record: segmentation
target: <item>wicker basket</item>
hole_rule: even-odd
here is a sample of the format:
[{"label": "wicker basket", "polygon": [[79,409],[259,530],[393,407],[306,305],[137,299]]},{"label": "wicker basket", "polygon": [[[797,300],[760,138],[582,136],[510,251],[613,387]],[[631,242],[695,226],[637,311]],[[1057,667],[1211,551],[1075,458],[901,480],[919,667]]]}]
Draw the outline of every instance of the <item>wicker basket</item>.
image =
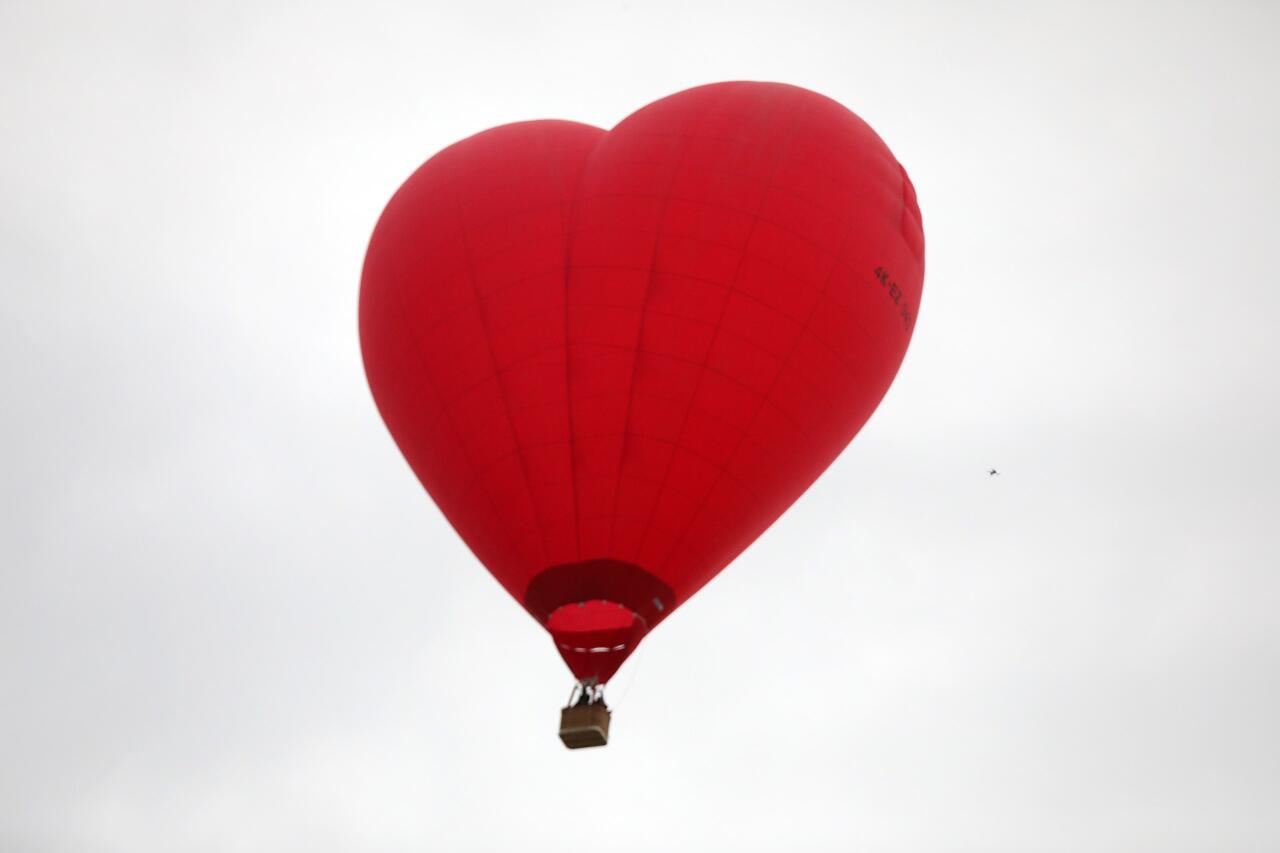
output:
[{"label": "wicker basket", "polygon": [[607,744],[611,712],[601,703],[588,704],[563,708],[561,713],[560,738],[569,749],[603,746]]}]

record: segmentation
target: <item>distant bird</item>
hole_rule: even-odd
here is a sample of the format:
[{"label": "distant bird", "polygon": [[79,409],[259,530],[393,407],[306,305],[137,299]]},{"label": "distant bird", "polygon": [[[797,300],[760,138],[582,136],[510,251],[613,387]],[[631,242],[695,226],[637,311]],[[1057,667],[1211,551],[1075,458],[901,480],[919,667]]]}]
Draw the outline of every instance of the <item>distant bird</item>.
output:
[{"label": "distant bird", "polygon": [[989,470],[989,476],[994,476],[999,474],[999,472],[994,468]]}]

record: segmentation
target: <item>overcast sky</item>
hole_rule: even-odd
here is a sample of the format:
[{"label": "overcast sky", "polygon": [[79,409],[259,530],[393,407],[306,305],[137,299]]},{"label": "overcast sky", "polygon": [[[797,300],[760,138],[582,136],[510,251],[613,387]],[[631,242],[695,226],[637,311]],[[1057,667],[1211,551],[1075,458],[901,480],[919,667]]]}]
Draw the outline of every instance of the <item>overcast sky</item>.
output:
[{"label": "overcast sky", "polygon": [[[401,853],[405,851],[754,851],[1218,853],[1280,850],[1280,407],[1276,233],[1280,218],[1280,5],[709,3],[65,3],[0,1],[0,773],[0,852],[17,853]],[[912,175],[923,211],[929,264],[916,336],[894,388],[850,449],[763,538],[651,636],[610,686],[614,739],[605,750],[565,751],[555,725],[572,680],[545,633],[485,573],[424,494],[382,426],[363,379],[356,329],[357,281],[368,236],[386,199],[417,164],[452,141],[498,123],[555,116],[609,127],[642,104],[692,85],[726,79],[779,80],[837,98],[876,127]]]}]

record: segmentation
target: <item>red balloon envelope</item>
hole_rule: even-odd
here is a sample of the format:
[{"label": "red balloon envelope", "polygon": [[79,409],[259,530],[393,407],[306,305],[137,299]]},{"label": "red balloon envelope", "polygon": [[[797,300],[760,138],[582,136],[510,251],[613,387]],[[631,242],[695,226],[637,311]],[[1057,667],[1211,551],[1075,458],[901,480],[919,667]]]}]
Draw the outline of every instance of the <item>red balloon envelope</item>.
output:
[{"label": "red balloon envelope", "polygon": [[887,390],[907,349],[923,285],[923,236],[912,184],[887,147],[869,126],[835,101],[803,89],[774,83],[732,82],[693,88],[643,107],[610,131],[566,121],[531,121],[493,128],[448,147],[421,166],[392,197],[375,229],[365,262],[360,297],[360,332],[368,380],[382,416],[413,470],[462,538],[507,591],[546,627],[575,676],[605,682],[652,629],[745,549],[815,480],[856,434]]}]

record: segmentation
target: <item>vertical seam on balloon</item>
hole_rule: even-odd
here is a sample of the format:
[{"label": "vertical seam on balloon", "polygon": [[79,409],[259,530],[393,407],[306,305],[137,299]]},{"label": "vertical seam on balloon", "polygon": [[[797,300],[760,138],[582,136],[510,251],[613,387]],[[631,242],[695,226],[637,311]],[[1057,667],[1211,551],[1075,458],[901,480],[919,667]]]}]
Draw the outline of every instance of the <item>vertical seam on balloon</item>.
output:
[{"label": "vertical seam on balloon", "polygon": [[[535,351],[503,368],[498,372],[506,373],[526,364],[541,356],[561,348],[557,345]],[[442,402],[442,414],[436,418],[443,417],[443,410],[490,380],[488,376],[461,389],[452,397]],[[668,353],[653,350],[641,349],[640,354],[656,356],[671,361],[696,367],[704,366],[699,362]],[[737,377],[706,364],[706,370],[756,394],[761,393]],[[843,361],[843,357],[815,334],[812,339],[822,347],[845,368],[851,369],[850,365]],[[799,429],[799,425],[783,408],[773,405],[776,414]],[[630,350],[625,345],[596,343],[593,347],[621,350]],[[721,332],[750,344],[749,340],[733,332]],[[684,402],[674,398],[656,398],[679,404]],[[654,311],[654,316],[678,316]],[[581,399],[595,399],[602,395],[593,395]],[[534,406],[512,410],[518,413]],[[738,292],[743,298],[752,299],[749,295]],[[859,328],[866,334],[866,328],[859,323]],[[772,306],[760,302],[772,310]],[[698,411],[708,412],[704,408]]]},{"label": "vertical seam on balloon", "polygon": [[[436,399],[440,401],[443,411],[432,423],[432,430],[441,418],[445,418],[454,434],[460,455],[464,458],[473,474],[477,476],[481,469],[475,462],[462,439],[462,435],[453,417],[452,404],[445,401],[432,377],[429,363],[422,350],[420,337],[412,334],[411,315],[405,304],[402,288],[398,286],[400,281],[400,274],[398,270],[391,271],[397,285],[394,289],[396,301],[406,321],[406,328],[412,341],[412,350],[423,369],[423,377]],[[449,523],[496,579],[496,574],[465,537],[443,506],[439,507]],[[506,526],[497,525],[501,531],[512,556],[519,554],[519,549]],[[490,505],[491,511],[491,519],[497,520],[497,506],[486,491],[484,495]],[[471,489],[469,486],[458,498],[469,497]]]},{"label": "vertical seam on balloon", "polygon": [[622,423],[623,433],[617,468],[617,480],[610,518],[610,528],[607,550],[612,553],[616,529],[617,511],[623,484],[622,479],[628,445],[631,434],[630,420],[635,397],[635,388],[639,362],[643,353],[641,349],[657,268],[659,249],[662,239],[662,232],[672,200],[672,193],[677,178],[686,160],[690,143],[697,138],[697,130],[705,126],[709,110],[703,110],[700,115],[698,123],[691,133],[677,136],[681,141],[680,149],[662,197],[662,205],[654,233],[649,265],[649,270],[639,311],[640,317],[634,343],[631,375],[629,381],[627,405]]},{"label": "vertical seam on balloon", "polygon": [[[452,323],[471,309],[472,305],[468,303],[437,319],[422,332],[429,334]],[[563,270],[542,270],[501,286],[489,292],[488,296],[493,297],[504,293],[541,276],[556,274]],[[803,278],[768,259],[758,256],[754,256],[755,263],[772,268],[777,274],[793,278],[804,284]],[[726,287],[723,282],[696,276],[686,271],[673,275],[680,278],[711,284],[722,288]],[[632,270],[645,274],[646,269],[616,265],[609,266],[597,264],[577,268],[579,269],[610,270]],[[736,291],[740,297],[760,304],[772,310],[779,310],[753,294],[743,291]],[[738,247],[681,235],[686,239],[695,239],[710,245],[737,250]],[[812,241],[808,242],[825,255],[836,258],[839,254],[828,251]],[[796,234],[770,220],[763,217],[759,220],[788,233]],[[853,267],[845,264],[845,270],[856,276],[859,271]],[[516,322],[494,330],[501,332]],[[832,350],[833,355],[840,357],[838,352]],[[546,311],[564,310],[560,307]],[[671,314],[676,317],[683,316]]]},{"label": "vertical seam on balloon", "polygon": [[564,228],[563,298],[564,310],[564,321],[563,326],[565,351],[566,419],[568,426],[569,458],[571,495],[574,523],[574,547],[576,560],[582,560],[581,532],[576,457],[576,445],[573,412],[572,353],[570,335],[570,309],[569,296],[572,271],[572,257],[573,235],[579,210],[579,201],[583,179],[602,142],[610,131],[605,131],[596,141],[589,155],[584,159],[573,186],[573,194],[569,201],[569,216]]},{"label": "vertical seam on balloon", "polygon": [[520,444],[519,436],[516,431],[502,374],[498,367],[486,309],[476,280],[474,264],[461,203],[461,198],[455,179],[452,183],[453,194],[468,275],[476,300],[477,309],[484,332],[494,380],[497,385],[513,443],[519,460],[530,508],[542,542],[542,561],[546,563],[549,557],[545,529],[538,523],[537,504],[534,498],[527,461]]},{"label": "vertical seam on balloon", "polygon": [[[560,312],[563,326],[560,347],[563,353],[565,367],[562,378],[564,385],[563,391],[567,407],[571,405],[568,377],[569,352],[567,326],[567,290],[565,286],[567,274],[568,255],[564,250],[567,244],[568,232],[565,216],[565,207],[563,171],[561,160],[552,152],[547,158],[557,197],[556,212],[561,228],[562,254],[559,272],[562,285],[560,295],[562,302]],[[573,435],[572,422],[566,413],[564,441],[568,454],[570,493],[575,522],[575,557],[578,553],[576,530],[577,521],[576,488],[573,471]],[[526,582],[526,595],[528,584],[549,566],[545,565],[533,570]],[[549,564],[555,560],[548,549],[545,562]],[[585,165],[585,157],[581,162]]]},{"label": "vertical seam on balloon", "polygon": [[[478,228],[490,225],[499,220],[536,210],[545,205],[532,205],[496,215],[491,218],[485,219],[475,223]],[[823,176],[832,184],[845,189],[850,189],[848,185],[832,174],[823,171]],[[421,250],[424,255],[428,255],[440,249],[448,241],[443,241],[426,246]],[[710,173],[733,174],[726,170],[722,170],[707,166],[706,171]],[[726,137],[704,136],[703,141],[727,141]],[[660,135],[678,138],[691,138],[689,134],[676,134],[664,133]],[[646,161],[633,161],[635,165],[655,165]],[[886,162],[898,163],[889,154]],[[893,189],[901,190],[901,185],[897,184]],[[644,132],[644,135],[658,135],[654,133]],[[832,153],[829,148],[827,153]]]},{"label": "vertical seam on balloon", "polygon": [[[750,485],[735,476],[712,459],[698,452],[688,448],[683,448],[684,452],[721,471],[723,476],[734,482],[736,486],[754,498],[761,498]],[[487,472],[497,465],[515,456],[517,451],[513,450],[487,462],[485,466],[476,467],[477,472]],[[637,432],[636,436],[660,443],[676,446],[673,440]],[[477,486],[477,481],[470,482],[466,489],[458,494],[457,500],[466,499]],[[638,478],[642,482],[661,485],[661,481]],[[528,448],[548,446],[558,442],[548,442],[543,444],[528,445]],[[672,489],[668,484],[667,493],[680,495],[685,493]]]},{"label": "vertical seam on balloon", "polygon": [[[745,444],[751,429],[755,427],[755,421],[760,419],[760,412],[764,411],[765,407],[772,404],[776,410],[777,406],[771,399],[774,389],[781,380],[783,371],[794,356],[796,351],[800,349],[800,342],[804,337],[807,332],[815,341],[822,343],[818,337],[813,334],[809,327],[813,324],[813,320],[818,314],[818,307],[824,296],[826,296],[837,273],[841,266],[855,274],[857,272],[849,266],[840,263],[849,250],[850,239],[859,228],[854,219],[850,224],[850,229],[845,234],[844,240],[841,241],[840,250],[833,261],[831,270],[824,281],[823,285],[814,301],[813,307],[809,311],[808,317],[801,326],[791,347],[791,351],[787,353],[787,356],[773,378],[773,382],[769,384],[769,388],[762,399],[744,432],[730,455],[708,489],[707,496],[695,512],[690,513],[689,519],[667,553],[667,555],[659,565],[659,567],[665,567],[677,550],[684,542],[698,517],[704,512],[708,505],[713,489],[717,487],[723,476],[730,476],[731,479],[736,479],[728,472],[728,468],[732,463],[734,458],[741,450],[743,444]],[[883,256],[887,244],[895,234],[900,237],[902,241],[906,242],[906,238],[899,227],[899,231],[893,233],[892,229],[887,229],[883,233],[876,252],[876,256]],[[902,213],[905,213],[906,197],[906,183],[902,184],[901,202],[902,206]],[[859,322],[859,327],[865,334],[869,334],[868,330]],[[900,164],[896,166],[901,170],[902,177],[906,178],[906,173]],[[891,374],[890,381],[884,389],[884,393],[888,393],[888,388],[892,383],[892,376]],[[882,362],[878,352],[872,352],[878,362]],[[809,486],[814,484],[811,482],[801,490],[801,494],[808,490]],[[877,405],[883,396],[882,392],[881,397],[877,398]],[[893,375],[897,373],[897,367],[892,371]],[[873,412],[877,407],[872,405]],[[718,565],[717,571],[723,567]],[[910,332],[908,338],[910,342]],[[907,250],[910,251],[910,245]],[[768,528],[767,524],[764,528]]]},{"label": "vertical seam on balloon", "polygon": [[[683,417],[672,454],[665,468],[663,478],[652,507],[637,552],[642,551],[652,532],[654,518],[674,465],[675,456],[681,449],[691,412],[706,375],[710,359],[720,335],[720,331],[728,305],[735,291],[735,285],[750,247],[769,190],[799,132],[799,125],[793,127],[785,143],[779,146],[779,154],[761,191],[760,199],[752,216],[752,223],[723,301],[712,340],[707,349],[695,387]],[[788,116],[791,120],[808,105],[800,97],[792,95],[796,105]],[[654,571],[657,575],[669,559],[669,555]],[[711,496],[709,490],[703,500],[703,507]]]},{"label": "vertical seam on balloon", "polygon": [[711,484],[701,505],[696,512],[692,513],[659,566],[664,567],[684,542],[695,523],[705,510],[711,495],[731,466],[735,458],[741,450],[764,409],[772,402],[771,397],[806,334],[810,334],[810,327],[823,299],[829,291],[838,271],[842,268],[841,259],[846,256],[851,239],[857,230],[857,221],[855,216],[851,221],[818,295],[796,335],[787,355],[783,360],[733,450]]}]

